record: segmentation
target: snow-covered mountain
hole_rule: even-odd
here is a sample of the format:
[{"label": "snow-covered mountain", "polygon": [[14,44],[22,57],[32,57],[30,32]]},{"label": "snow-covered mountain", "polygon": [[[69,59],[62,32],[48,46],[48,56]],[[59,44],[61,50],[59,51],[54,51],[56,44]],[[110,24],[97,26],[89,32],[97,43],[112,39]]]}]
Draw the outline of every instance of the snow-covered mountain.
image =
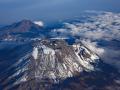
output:
[{"label": "snow-covered mountain", "polygon": [[[83,45],[81,43],[72,45],[70,46],[66,44],[66,42],[59,40],[61,41],[54,41],[44,40],[37,42],[37,43],[33,48],[33,52],[32,50],[31,55],[26,58],[27,59],[30,61],[28,66],[26,67],[29,71],[29,64],[31,68],[31,71],[28,72],[30,76],[24,76],[24,80],[26,77],[26,81],[29,77],[32,79],[36,78],[40,79],[44,79],[48,78],[54,81],[55,82],[59,82],[59,79],[62,80],[68,77],[71,77],[80,72],[85,71],[92,71],[97,70],[97,64],[99,61],[100,60],[98,56],[88,49]],[[31,77],[31,74],[33,74],[33,77]],[[26,70],[25,68],[24,70]],[[96,65],[93,65],[94,64]]]},{"label": "snow-covered mountain", "polygon": [[[8,90],[10,89],[14,90],[46,90],[54,88],[55,87],[51,85],[63,83],[62,82],[65,80],[69,78],[78,77],[80,74],[81,76],[83,72],[85,72],[89,74],[93,72],[104,72],[103,67],[104,65],[98,55],[96,54],[82,43],[81,42],[77,42],[71,45],[67,44],[67,42],[63,40],[53,39],[49,40],[40,40],[32,41],[31,44],[32,47],[29,49],[28,48],[28,52],[21,57],[20,58],[17,62],[13,64],[11,68],[15,69],[14,70],[14,72],[7,77],[7,79],[4,78],[4,76],[3,75],[3,80],[1,82],[3,86],[7,86],[4,88]],[[110,73],[113,71],[115,70],[111,70]]]}]

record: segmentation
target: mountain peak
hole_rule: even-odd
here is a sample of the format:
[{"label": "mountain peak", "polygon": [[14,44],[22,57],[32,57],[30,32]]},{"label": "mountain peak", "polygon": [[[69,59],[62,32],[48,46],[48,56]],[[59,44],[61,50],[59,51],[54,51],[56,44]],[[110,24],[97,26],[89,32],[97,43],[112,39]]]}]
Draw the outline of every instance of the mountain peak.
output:
[{"label": "mountain peak", "polygon": [[9,32],[9,33],[22,32],[26,32],[32,29],[37,29],[37,30],[41,28],[40,26],[29,20],[25,19],[16,23],[14,23],[8,26],[3,27],[2,30],[3,31]]},{"label": "mountain peak", "polygon": [[[57,83],[60,81],[65,79],[69,77],[72,77],[83,71],[85,71],[89,72],[97,70],[97,65],[100,59],[99,58],[96,54],[93,53],[81,44],[69,45],[64,41],[62,40],[61,42],[60,40],[56,41],[44,40],[39,40],[41,41],[34,42],[33,49],[31,53],[24,57],[23,58],[25,59],[22,59],[28,62],[27,65],[26,65],[19,70],[18,70],[17,74],[19,75],[20,73],[18,72],[24,72],[24,74],[19,81],[15,82],[18,84],[25,82],[25,83],[29,83],[29,80],[34,80],[32,79],[39,80],[43,80],[48,79],[52,81],[53,83]],[[16,72],[13,76],[15,75],[16,77]],[[96,65],[93,65],[94,64]]]},{"label": "mountain peak", "polygon": [[1,35],[0,33],[1,38],[0,39],[2,40],[6,40],[7,39],[8,41],[9,37],[10,36],[13,38],[17,36],[18,38],[18,36],[23,37],[21,36],[28,37],[33,37],[39,35],[40,32],[41,34],[43,27],[42,29],[43,25],[42,22],[33,22],[29,20],[23,19],[25,20],[20,21],[16,23],[14,23],[10,25],[4,27],[0,29]]},{"label": "mountain peak", "polygon": [[[36,23],[31,21],[32,20],[29,20],[25,19],[21,21],[17,23],[16,22],[17,26],[28,28],[32,28],[31,27],[36,29],[40,29],[41,27],[41,26],[37,24],[37,21]],[[39,23],[40,23],[40,22],[39,21]]]},{"label": "mountain peak", "polygon": [[21,21],[18,23],[23,24],[27,24],[32,25],[34,23],[32,21],[25,19]]},{"label": "mountain peak", "polygon": [[33,25],[41,27],[45,26],[43,25],[45,24],[41,21],[33,21],[25,19],[21,21],[18,23],[25,25]]}]

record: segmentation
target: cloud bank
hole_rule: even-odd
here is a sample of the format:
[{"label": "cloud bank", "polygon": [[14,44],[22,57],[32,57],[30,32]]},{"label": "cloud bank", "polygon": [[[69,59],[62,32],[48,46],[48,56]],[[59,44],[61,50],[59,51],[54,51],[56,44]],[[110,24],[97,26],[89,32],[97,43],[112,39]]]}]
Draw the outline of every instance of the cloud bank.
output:
[{"label": "cloud bank", "polygon": [[77,36],[81,37],[79,38],[84,40],[82,42],[86,44],[90,49],[94,51],[106,62],[117,67],[120,70],[120,38],[120,13],[104,12],[93,12],[88,11],[91,13],[96,13],[96,15],[92,15],[87,18],[84,22],[70,23],[64,23],[64,26],[62,28],[58,29],[56,29],[52,30],[52,34],[53,32],[55,37],[55,35],[58,36],[73,36],[73,37]]},{"label": "cloud bank", "polygon": [[96,16],[93,16],[89,17],[87,21],[83,23],[75,23],[77,24],[66,23],[64,24],[64,28],[58,29],[53,31],[56,32],[62,33],[66,34],[69,34],[73,36],[79,36],[90,39],[95,40],[103,39],[110,40],[115,39],[119,40],[120,38],[120,14],[108,12],[105,12]]}]

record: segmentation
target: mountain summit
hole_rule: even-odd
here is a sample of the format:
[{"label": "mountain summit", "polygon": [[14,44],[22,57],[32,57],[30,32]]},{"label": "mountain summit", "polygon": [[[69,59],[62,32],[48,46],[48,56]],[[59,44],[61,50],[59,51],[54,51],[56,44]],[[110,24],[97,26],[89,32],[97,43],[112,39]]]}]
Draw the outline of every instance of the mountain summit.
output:
[{"label": "mountain summit", "polygon": [[5,32],[15,33],[19,32],[17,33],[22,33],[27,32],[33,29],[36,29],[37,30],[41,28],[40,26],[29,20],[23,20],[17,23],[15,23],[11,25],[1,28],[1,30]]},{"label": "mountain summit", "polygon": [[43,33],[43,26],[41,26],[37,24],[36,23],[29,20],[23,20],[17,23],[11,24],[13,25],[6,26],[0,29],[0,39],[3,40],[9,40],[7,39],[12,40],[13,40],[17,38],[26,37],[31,37],[38,36],[38,35]]}]

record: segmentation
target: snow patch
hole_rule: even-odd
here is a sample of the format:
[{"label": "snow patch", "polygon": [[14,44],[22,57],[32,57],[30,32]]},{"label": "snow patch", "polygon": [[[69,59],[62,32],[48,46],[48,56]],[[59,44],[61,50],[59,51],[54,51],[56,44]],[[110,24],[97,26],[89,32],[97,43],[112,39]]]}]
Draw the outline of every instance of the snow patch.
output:
[{"label": "snow patch", "polygon": [[56,52],[52,49],[43,45],[42,47],[44,54],[49,54],[54,55],[55,53]]},{"label": "snow patch", "polygon": [[33,50],[32,55],[34,59],[37,59],[38,57],[38,48],[34,47]]}]

